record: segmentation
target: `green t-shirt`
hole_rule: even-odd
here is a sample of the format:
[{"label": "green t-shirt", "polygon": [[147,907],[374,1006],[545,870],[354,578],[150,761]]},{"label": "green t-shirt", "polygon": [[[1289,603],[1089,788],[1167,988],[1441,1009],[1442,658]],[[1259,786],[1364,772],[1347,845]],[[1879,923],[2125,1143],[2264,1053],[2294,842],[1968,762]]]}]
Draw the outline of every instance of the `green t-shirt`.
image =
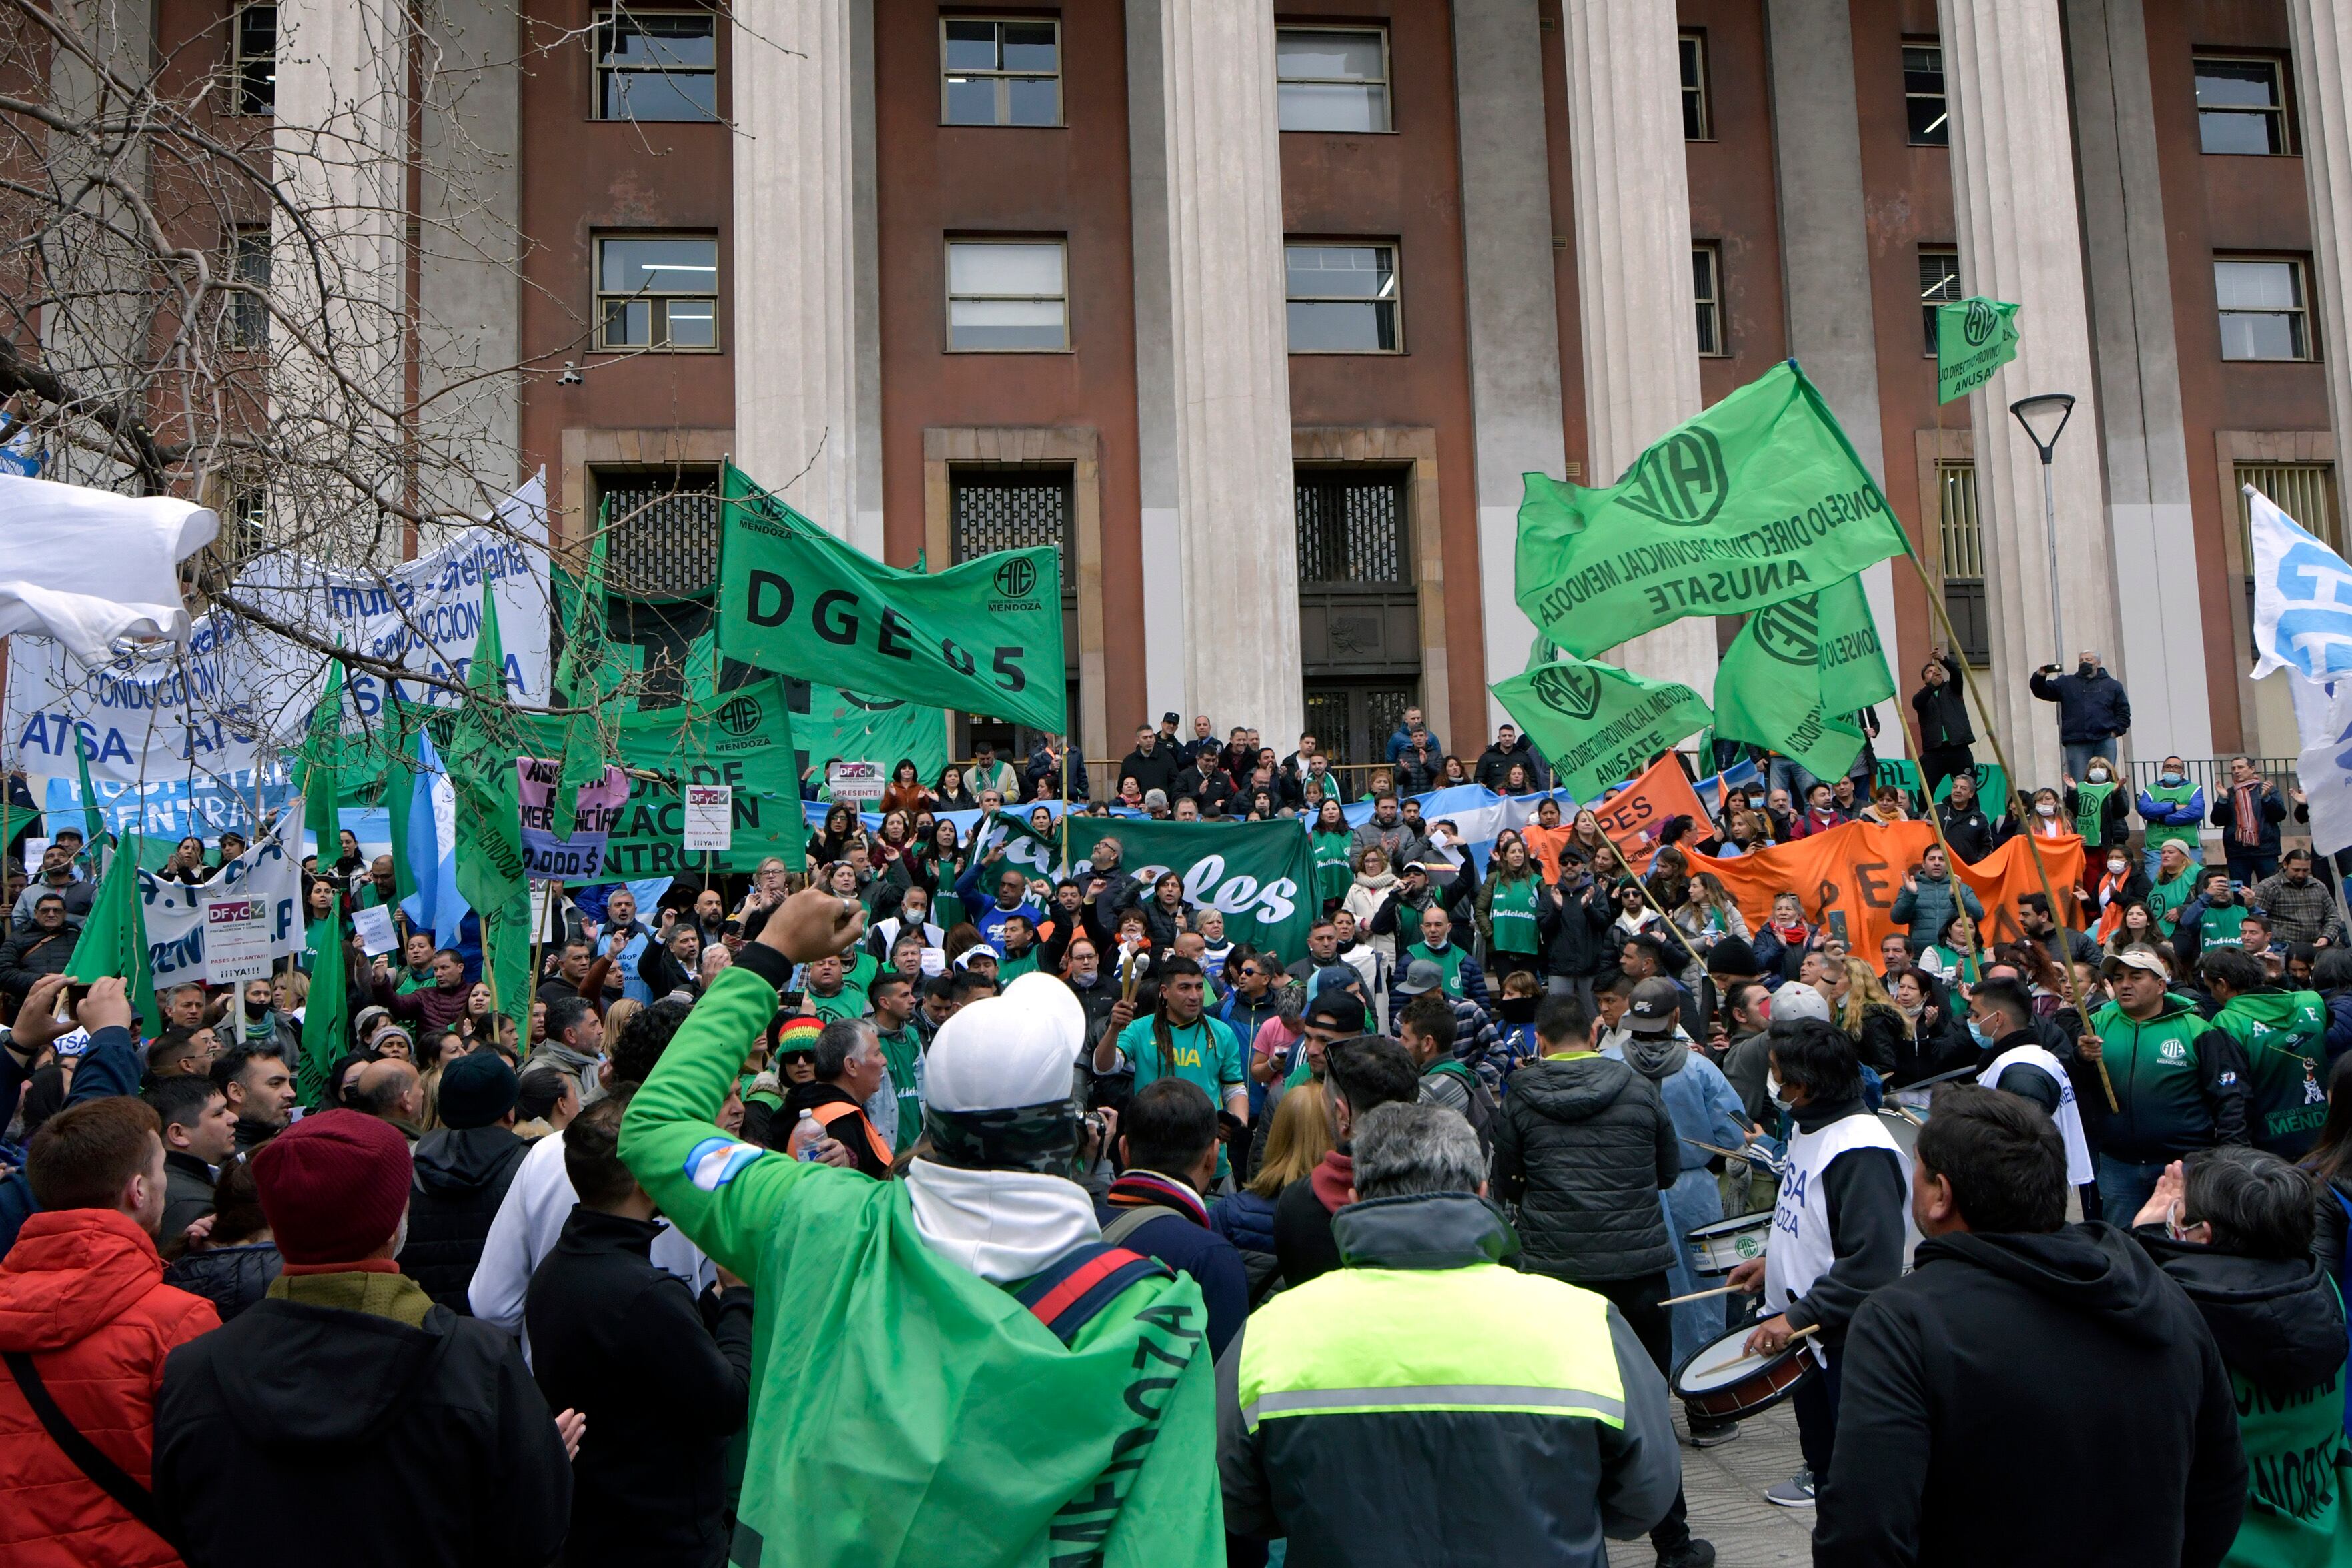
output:
[{"label": "green t-shirt", "polygon": [[1036,971],[1038,967],[1038,946],[1034,941],[1019,956],[1005,956],[1000,960],[997,974],[999,992],[1018,976]]},{"label": "green t-shirt", "polygon": [[1465,954],[1461,944],[1449,940],[1443,952],[1434,952],[1420,943],[1409,945],[1397,963],[1400,973],[1416,960],[1428,960],[1437,964],[1443,973],[1443,988],[1447,997],[1458,999],[1463,996],[1461,967]]},{"label": "green t-shirt", "polygon": [[[1489,902],[1490,945],[1494,951],[1532,956],[1539,951],[1536,879],[1532,876],[1496,879],[1490,884]],[[1458,958],[1448,988],[1458,995]]]},{"label": "green t-shirt", "polygon": [[2168,939],[2174,934],[2179,911],[2194,895],[2201,867],[2191,862],[2176,878],[2156,883],[2147,900],[2150,912],[2157,916],[2160,929]]},{"label": "green t-shirt", "polygon": [[842,989],[833,997],[812,996],[816,1015],[828,1022],[862,1017],[869,1010],[869,993],[871,985],[879,973],[880,962],[861,949],[845,971]]},{"label": "green t-shirt", "polygon": [[902,1154],[915,1143],[922,1133],[922,1048],[919,1031],[910,1026],[894,1032],[877,1031],[899,1109],[894,1154]]},{"label": "green t-shirt", "polygon": [[[1246,1084],[1242,1049],[1235,1035],[1223,1021],[1204,1014],[1191,1026],[1169,1029],[1169,1047],[1163,1054],[1158,1040],[1154,1016],[1137,1017],[1118,1036],[1118,1048],[1134,1066],[1136,1090],[1165,1077],[1180,1077],[1199,1086],[1220,1111],[1226,1105],[1226,1090]],[[1229,1168],[1222,1145],[1219,1152],[1219,1174]]]}]

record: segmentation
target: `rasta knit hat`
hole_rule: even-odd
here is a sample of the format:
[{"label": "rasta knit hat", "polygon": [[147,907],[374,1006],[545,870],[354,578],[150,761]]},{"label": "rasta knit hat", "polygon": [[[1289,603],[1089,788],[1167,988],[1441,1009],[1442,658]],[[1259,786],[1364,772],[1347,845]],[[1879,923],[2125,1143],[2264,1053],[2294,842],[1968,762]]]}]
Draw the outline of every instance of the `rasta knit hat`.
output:
[{"label": "rasta knit hat", "polygon": [[333,1108],[307,1114],[251,1155],[259,1201],[281,1255],[289,1264],[354,1263],[383,1245],[396,1233],[407,1206],[414,1167],[405,1137],[385,1121],[354,1111]]},{"label": "rasta knit hat", "polygon": [[776,1054],[780,1056],[793,1052],[814,1052],[824,1027],[824,1020],[814,1015],[795,1014],[785,1019],[777,1032]]}]

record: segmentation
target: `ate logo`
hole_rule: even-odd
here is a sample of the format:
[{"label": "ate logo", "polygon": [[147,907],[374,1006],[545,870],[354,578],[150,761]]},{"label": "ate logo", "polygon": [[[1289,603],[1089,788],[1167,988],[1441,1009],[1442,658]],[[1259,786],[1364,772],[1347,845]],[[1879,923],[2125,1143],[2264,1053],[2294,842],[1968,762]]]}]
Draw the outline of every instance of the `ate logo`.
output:
[{"label": "ate logo", "polygon": [[1619,498],[1626,506],[1674,527],[1696,528],[1711,522],[1724,504],[1728,481],[1720,446],[1712,432],[1693,428],[1670,434],[1642,455]]},{"label": "ate logo", "polygon": [[1023,599],[1031,594],[1035,586],[1037,574],[1034,563],[1024,556],[1005,562],[997,569],[993,578],[994,584],[1000,595],[1008,599]]},{"label": "ate logo", "polygon": [[2186,1060],[2187,1051],[2185,1044],[2178,1040],[2167,1040],[2161,1043],[2158,1053],[2161,1060],[2168,1063],[2177,1064]]},{"label": "ate logo", "polygon": [[1555,664],[1540,667],[1531,677],[1532,692],[1545,706],[1570,719],[1580,721],[1591,719],[1596,712],[1600,696],[1600,681],[1595,672],[1579,665]]},{"label": "ate logo", "polygon": [[749,697],[737,697],[725,704],[716,715],[718,724],[730,735],[740,737],[751,733],[759,725],[763,716],[761,705],[755,699]]},{"label": "ate logo", "polygon": [[1969,302],[1964,315],[1963,335],[1969,347],[1981,347],[1992,335],[1998,321],[1997,313],[1988,302],[1979,299]]},{"label": "ate logo", "polygon": [[1759,645],[1777,660],[1803,667],[1813,667],[1819,661],[1818,620],[1818,594],[1807,594],[1757,611],[1749,622]]}]

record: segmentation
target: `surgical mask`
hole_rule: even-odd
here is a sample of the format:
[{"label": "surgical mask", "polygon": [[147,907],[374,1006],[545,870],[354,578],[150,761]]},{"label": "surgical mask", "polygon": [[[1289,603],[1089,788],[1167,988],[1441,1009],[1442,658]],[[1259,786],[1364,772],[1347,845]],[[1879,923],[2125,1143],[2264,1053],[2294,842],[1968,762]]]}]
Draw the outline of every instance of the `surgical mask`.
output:
[{"label": "surgical mask", "polygon": [[2107,869],[2110,873],[2116,874],[2122,874],[2126,869],[2127,862],[2124,859],[2111,858],[2107,862]]},{"label": "surgical mask", "polygon": [[2178,771],[2168,771],[2158,776],[2158,782],[2168,787],[2178,786],[2185,781],[2185,776]]},{"label": "surgical mask", "polygon": [[2054,802],[2036,802],[2035,810],[2037,814],[2044,818],[2053,818],[2056,815],[2057,808]]},{"label": "surgical mask", "polygon": [[1767,1089],[1769,1097],[1775,1107],[1784,1113],[1791,1112],[1795,1107],[1783,1096],[1783,1086],[1776,1072],[1768,1071]]},{"label": "surgical mask", "polygon": [[2088,770],[2089,780],[2093,782],[2105,782],[2109,776],[2105,768],[2102,766],[2095,766]]},{"label": "surgical mask", "polygon": [[1995,1038],[1988,1032],[1980,1023],[1974,1019],[1969,1019],[1969,1026],[1970,1034],[1976,1044],[1981,1049],[1991,1049],[1996,1042]]}]

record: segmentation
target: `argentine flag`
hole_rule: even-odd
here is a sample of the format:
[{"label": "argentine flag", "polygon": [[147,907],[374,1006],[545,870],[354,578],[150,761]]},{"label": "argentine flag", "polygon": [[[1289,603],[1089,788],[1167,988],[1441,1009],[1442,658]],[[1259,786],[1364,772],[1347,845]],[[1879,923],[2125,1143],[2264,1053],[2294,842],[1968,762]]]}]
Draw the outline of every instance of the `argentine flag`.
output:
[{"label": "argentine flag", "polygon": [[457,891],[455,879],[455,794],[428,732],[420,728],[416,738],[418,768],[414,779],[407,842],[402,848],[417,874],[418,890],[401,904],[413,927],[433,929],[437,946],[455,948],[459,943],[460,925],[470,906]]}]

